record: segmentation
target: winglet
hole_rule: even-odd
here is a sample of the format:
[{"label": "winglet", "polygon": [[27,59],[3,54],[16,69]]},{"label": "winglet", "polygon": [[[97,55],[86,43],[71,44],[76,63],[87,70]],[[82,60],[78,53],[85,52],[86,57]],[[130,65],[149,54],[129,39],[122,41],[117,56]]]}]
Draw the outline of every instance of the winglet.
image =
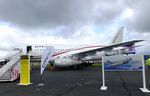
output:
[{"label": "winglet", "polygon": [[122,43],[123,39],[123,27],[119,28],[118,32],[117,32],[111,42],[111,44],[115,44]]}]

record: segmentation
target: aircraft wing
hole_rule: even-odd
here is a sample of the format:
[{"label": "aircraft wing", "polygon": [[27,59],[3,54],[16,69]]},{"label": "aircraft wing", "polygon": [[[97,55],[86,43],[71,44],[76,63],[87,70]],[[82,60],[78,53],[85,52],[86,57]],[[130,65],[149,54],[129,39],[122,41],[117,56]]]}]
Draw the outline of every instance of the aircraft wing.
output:
[{"label": "aircraft wing", "polygon": [[76,55],[82,58],[84,58],[86,56],[94,54],[97,52],[103,51],[112,50],[114,48],[122,46],[124,47],[125,46],[131,46],[136,43],[139,42],[145,41],[143,40],[131,40],[133,41],[121,42],[123,43],[114,44],[103,47],[99,48],[86,51],[78,53],[73,54]]},{"label": "aircraft wing", "polygon": [[109,49],[122,46],[130,46],[138,42],[141,42],[145,40],[132,40],[134,41],[129,41],[116,44],[104,47],[102,48],[105,49]]}]

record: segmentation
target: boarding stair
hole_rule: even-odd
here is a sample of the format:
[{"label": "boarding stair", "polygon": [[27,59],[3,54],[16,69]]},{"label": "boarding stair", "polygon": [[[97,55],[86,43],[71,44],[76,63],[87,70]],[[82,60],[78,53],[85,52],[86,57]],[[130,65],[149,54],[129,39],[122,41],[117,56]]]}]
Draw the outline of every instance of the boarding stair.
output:
[{"label": "boarding stair", "polygon": [[20,70],[19,69],[20,57],[22,54],[22,50],[20,49],[16,49],[14,50],[7,55],[3,58],[3,61],[1,61],[1,64],[3,64],[0,68],[0,82],[7,81],[12,81],[16,80],[19,76]]}]

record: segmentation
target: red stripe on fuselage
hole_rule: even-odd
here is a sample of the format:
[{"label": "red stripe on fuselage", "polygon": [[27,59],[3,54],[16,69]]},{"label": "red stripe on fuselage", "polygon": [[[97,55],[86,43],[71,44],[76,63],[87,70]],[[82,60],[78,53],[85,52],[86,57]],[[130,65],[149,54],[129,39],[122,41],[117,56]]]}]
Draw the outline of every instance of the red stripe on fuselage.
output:
[{"label": "red stripe on fuselage", "polygon": [[55,54],[51,56],[57,56],[62,54],[65,53],[78,50],[89,48],[100,47],[104,47],[104,45],[101,45],[97,46],[90,46],[78,48],[71,50],[69,50],[61,52],[53,53]]}]

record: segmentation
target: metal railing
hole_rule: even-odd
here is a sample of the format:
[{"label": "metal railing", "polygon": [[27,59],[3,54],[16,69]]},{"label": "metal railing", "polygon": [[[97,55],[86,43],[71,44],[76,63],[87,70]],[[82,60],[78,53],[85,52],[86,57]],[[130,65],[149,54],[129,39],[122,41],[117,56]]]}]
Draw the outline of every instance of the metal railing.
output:
[{"label": "metal railing", "polygon": [[[12,66],[16,64],[20,61],[20,57],[22,53],[22,50],[18,50],[17,52],[16,50],[16,54],[14,54],[11,56],[10,57],[8,62],[0,68],[0,78],[4,73],[5,75],[5,71],[6,73]],[[8,58],[7,57],[7,59],[8,59]]]}]

